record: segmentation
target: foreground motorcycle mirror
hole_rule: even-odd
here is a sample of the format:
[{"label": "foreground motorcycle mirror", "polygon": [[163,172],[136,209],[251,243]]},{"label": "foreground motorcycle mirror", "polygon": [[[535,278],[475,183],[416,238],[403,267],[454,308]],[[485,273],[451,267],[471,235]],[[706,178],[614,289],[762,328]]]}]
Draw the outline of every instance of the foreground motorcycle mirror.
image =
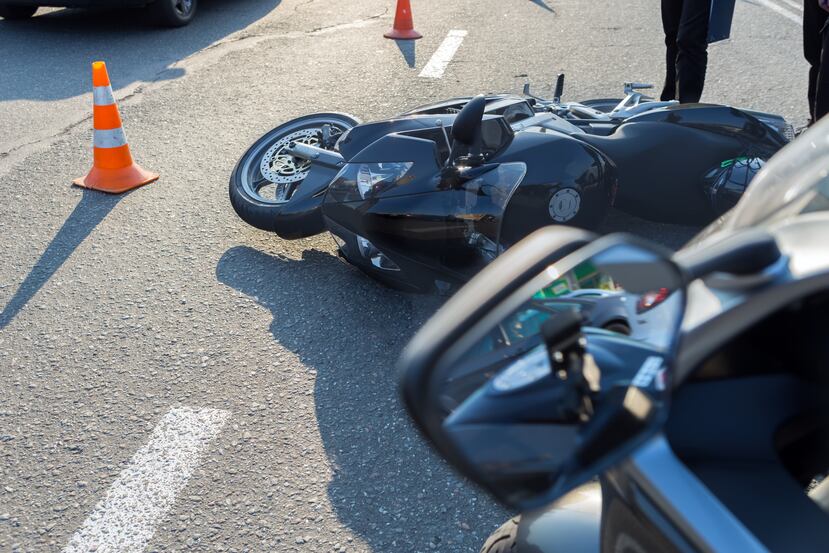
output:
[{"label": "foreground motorcycle mirror", "polygon": [[478,95],[473,98],[464,106],[456,117],[453,124],[452,131],[453,138],[459,142],[468,146],[473,145],[480,133],[481,124],[484,114],[486,106],[486,101],[484,95]]},{"label": "foreground motorcycle mirror", "polygon": [[543,506],[621,460],[660,428],[666,415],[670,377],[685,300],[683,275],[666,251],[634,237],[613,234],[596,240],[582,231],[553,226],[535,233],[511,248],[466,285],[414,337],[401,358],[403,396],[410,413],[429,440],[452,465],[510,507],[525,510]]}]

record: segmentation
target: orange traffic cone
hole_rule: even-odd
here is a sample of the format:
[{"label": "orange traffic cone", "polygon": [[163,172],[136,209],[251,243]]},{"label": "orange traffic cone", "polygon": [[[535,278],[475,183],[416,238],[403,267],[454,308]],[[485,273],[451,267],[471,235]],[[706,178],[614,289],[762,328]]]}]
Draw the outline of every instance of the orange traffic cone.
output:
[{"label": "orange traffic cone", "polygon": [[422,35],[413,28],[413,18],[410,4],[410,0],[397,0],[396,13],[393,28],[383,35],[387,38],[401,40],[409,40],[422,38]]},{"label": "orange traffic cone", "polygon": [[93,167],[86,177],[73,180],[74,185],[110,193],[121,193],[157,180],[159,175],[145,170],[133,161],[115,102],[105,62],[97,61],[92,64],[93,90],[93,117],[94,135],[93,144],[94,160]]}]

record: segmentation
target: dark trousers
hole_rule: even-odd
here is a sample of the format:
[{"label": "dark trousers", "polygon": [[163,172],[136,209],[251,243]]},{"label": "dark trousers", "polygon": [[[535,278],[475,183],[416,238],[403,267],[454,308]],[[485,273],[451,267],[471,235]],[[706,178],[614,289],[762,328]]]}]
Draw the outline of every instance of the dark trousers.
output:
[{"label": "dark trousers", "polygon": [[711,0],[661,0],[661,9],[666,48],[666,80],[661,96],[662,101],[676,99],[683,103],[694,103],[699,102],[703,90],[708,58],[707,50],[708,44],[707,40]]},{"label": "dark trousers", "polygon": [[803,33],[804,56],[810,65],[809,75],[808,96],[810,115],[810,122],[814,122],[829,112],[829,33],[826,29],[829,13],[819,7],[817,0],[804,0]]}]

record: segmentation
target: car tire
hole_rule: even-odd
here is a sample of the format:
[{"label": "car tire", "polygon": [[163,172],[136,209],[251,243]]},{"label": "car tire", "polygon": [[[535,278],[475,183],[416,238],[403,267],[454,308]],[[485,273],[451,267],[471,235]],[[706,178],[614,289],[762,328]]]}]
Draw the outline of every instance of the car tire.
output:
[{"label": "car tire", "polygon": [[480,553],[518,553],[518,530],[521,517],[516,516],[505,523],[494,532],[486,541],[480,550]]},{"label": "car tire", "polygon": [[198,0],[156,0],[149,8],[154,19],[157,24],[166,27],[181,27],[190,23],[194,16],[197,10]]},{"label": "car tire", "polygon": [[30,18],[38,11],[38,6],[8,5],[0,5],[0,18],[7,20],[21,20]]}]

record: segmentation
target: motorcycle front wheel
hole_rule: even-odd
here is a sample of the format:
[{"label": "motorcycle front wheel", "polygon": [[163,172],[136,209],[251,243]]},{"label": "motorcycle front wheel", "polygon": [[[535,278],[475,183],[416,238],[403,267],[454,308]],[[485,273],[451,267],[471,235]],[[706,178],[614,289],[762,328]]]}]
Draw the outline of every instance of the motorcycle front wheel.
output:
[{"label": "motorcycle front wheel", "polygon": [[229,195],[232,206],[241,219],[252,226],[275,233],[280,215],[290,203],[293,196],[302,185],[311,170],[311,162],[291,155],[286,150],[291,143],[303,143],[334,151],[337,139],[345,132],[359,124],[359,120],[351,115],[337,113],[319,113],[293,119],[271,130],[254,143],[241,157],[231,175],[229,185]]}]

